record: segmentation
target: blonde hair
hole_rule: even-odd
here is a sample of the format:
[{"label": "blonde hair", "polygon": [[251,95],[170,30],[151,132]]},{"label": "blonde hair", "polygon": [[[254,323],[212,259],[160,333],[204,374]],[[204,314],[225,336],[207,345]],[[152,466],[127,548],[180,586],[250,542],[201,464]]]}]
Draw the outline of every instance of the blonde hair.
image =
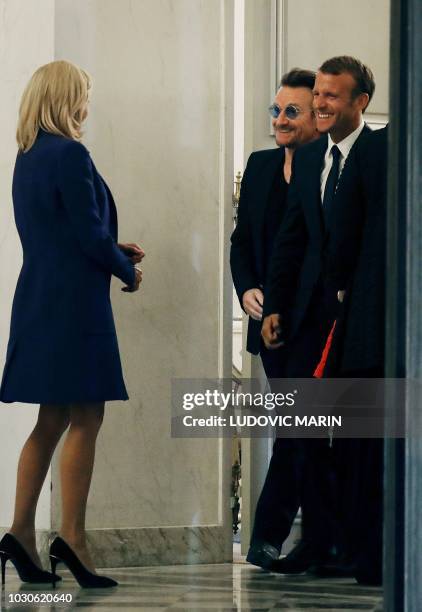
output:
[{"label": "blonde hair", "polygon": [[68,61],[54,61],[39,68],[32,76],[23,94],[19,111],[19,117],[16,136],[19,148],[22,152],[28,151],[34,143],[40,128],[48,132],[77,140],[82,138],[81,125],[85,117],[83,112],[88,101],[88,94],[91,87],[91,78],[86,72]]}]

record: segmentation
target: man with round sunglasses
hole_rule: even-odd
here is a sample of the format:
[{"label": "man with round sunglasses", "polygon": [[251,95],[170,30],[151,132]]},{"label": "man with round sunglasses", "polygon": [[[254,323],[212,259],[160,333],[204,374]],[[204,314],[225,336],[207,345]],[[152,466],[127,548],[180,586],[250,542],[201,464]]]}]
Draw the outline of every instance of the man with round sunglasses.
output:
[{"label": "man with round sunglasses", "polygon": [[268,378],[276,378],[279,372],[280,352],[267,351],[260,337],[263,302],[263,292],[274,240],[286,208],[288,186],[291,174],[291,167],[294,151],[300,146],[318,137],[312,105],[312,91],[316,74],[306,70],[294,69],[283,76],[280,86],[270,110],[277,148],[253,152],[249,158],[243,177],[238,212],[238,222],[231,238],[230,260],[233,282],[242,308],[249,316],[247,347],[248,352],[261,355],[264,369]]},{"label": "man with round sunglasses", "polygon": [[[312,106],[315,72],[295,68],[283,76],[273,104],[269,107],[277,148],[253,152],[249,158],[242,182],[238,214],[238,223],[232,235],[230,259],[233,281],[242,308],[249,316],[247,343],[248,352],[260,355],[266,375],[270,380],[283,377],[285,354],[284,348],[273,351],[267,349],[261,339],[261,329],[264,293],[274,241],[286,210],[288,187],[290,180],[293,156],[297,148],[317,138],[316,122]],[[299,486],[296,466],[289,463],[288,441],[285,440],[286,460],[283,466],[283,487],[278,489],[278,482],[268,483],[258,503],[247,561],[267,569],[279,555],[282,543],[289,533],[291,524],[297,511],[297,498]]]}]

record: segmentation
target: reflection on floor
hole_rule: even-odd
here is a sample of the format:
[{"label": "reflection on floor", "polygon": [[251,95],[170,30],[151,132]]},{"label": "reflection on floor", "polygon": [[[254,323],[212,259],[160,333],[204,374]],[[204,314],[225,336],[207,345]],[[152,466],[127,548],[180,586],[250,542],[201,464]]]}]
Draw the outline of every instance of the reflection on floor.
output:
[{"label": "reflection on floor", "polygon": [[[160,610],[198,612],[204,610],[216,612],[231,611],[274,611],[279,610],[302,611],[354,611],[359,610],[382,611],[382,595],[380,589],[359,587],[350,579],[320,580],[305,575],[290,577],[267,573],[244,563],[232,564],[136,568],[107,570],[108,574],[120,582],[120,586],[112,592],[83,590],[78,588],[68,572],[58,572],[64,577],[61,586],[54,592],[58,594],[71,593],[73,598],[73,604],[59,604],[38,606],[9,604],[9,597],[12,592],[22,596],[34,593],[34,585],[22,585],[11,567],[7,566],[6,589],[2,594],[1,609],[30,612],[82,608],[87,611],[95,609],[104,612],[139,610],[153,612]],[[55,593],[44,589],[41,593]]]}]

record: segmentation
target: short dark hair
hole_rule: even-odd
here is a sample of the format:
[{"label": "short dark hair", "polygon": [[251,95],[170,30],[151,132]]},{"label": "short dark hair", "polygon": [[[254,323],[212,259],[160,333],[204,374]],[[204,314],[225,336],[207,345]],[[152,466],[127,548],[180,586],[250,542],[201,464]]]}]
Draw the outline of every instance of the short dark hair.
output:
[{"label": "short dark hair", "polygon": [[316,73],[312,71],[298,68],[294,68],[283,75],[280,83],[280,87],[285,86],[295,88],[299,87],[303,87],[308,88],[312,90],[314,87]]},{"label": "short dark hair", "polygon": [[320,66],[319,71],[325,74],[340,75],[338,74],[348,73],[354,78],[356,85],[352,92],[352,97],[356,97],[364,92],[369,95],[368,105],[375,91],[375,82],[373,73],[362,61],[350,56],[338,56],[327,60]]}]

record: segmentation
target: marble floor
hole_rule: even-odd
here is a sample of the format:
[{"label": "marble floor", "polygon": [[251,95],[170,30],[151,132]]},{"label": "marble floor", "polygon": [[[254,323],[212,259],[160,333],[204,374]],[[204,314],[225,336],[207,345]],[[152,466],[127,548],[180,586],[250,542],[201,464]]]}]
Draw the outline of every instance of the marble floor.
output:
[{"label": "marble floor", "polygon": [[55,590],[56,595],[67,594],[72,596],[72,603],[61,603],[37,605],[10,604],[10,595],[24,596],[38,594],[52,595],[53,590],[34,590],[34,585],[22,585],[12,567],[7,566],[6,584],[1,599],[1,610],[9,610],[30,612],[81,608],[86,611],[110,612],[138,610],[153,612],[160,610],[192,612],[211,611],[215,612],[236,611],[275,611],[279,610],[302,611],[354,611],[359,610],[382,611],[382,594],[380,589],[360,587],[350,579],[323,580],[304,575],[289,577],[264,572],[245,563],[240,562],[234,564],[152,567],[107,570],[107,574],[119,581],[120,586],[110,591],[92,591],[79,589],[68,572],[59,572],[63,577],[63,583]]}]

